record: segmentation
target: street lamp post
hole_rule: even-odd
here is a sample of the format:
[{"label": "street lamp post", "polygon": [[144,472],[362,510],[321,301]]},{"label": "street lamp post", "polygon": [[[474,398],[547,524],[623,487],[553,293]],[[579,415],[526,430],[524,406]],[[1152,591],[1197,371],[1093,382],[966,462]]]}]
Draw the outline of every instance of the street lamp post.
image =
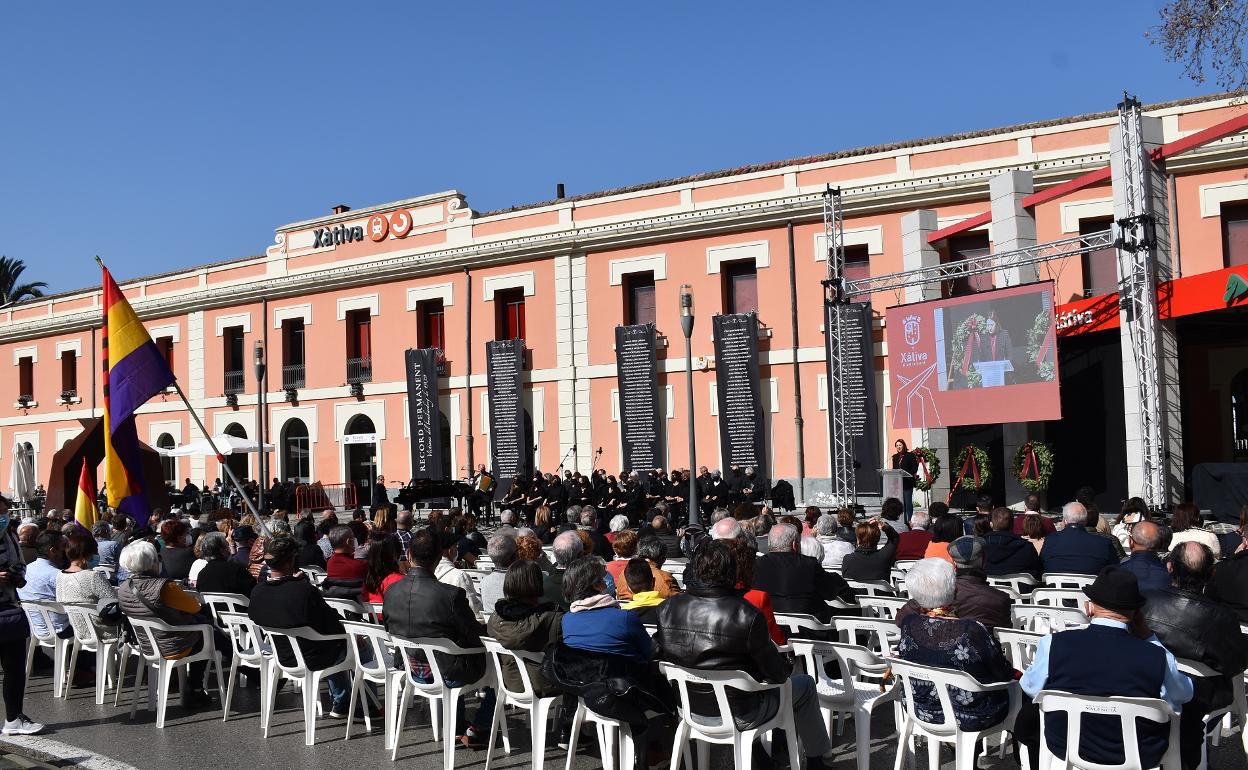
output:
[{"label": "street lamp post", "polygon": [[262,340],[257,340],[255,344],[255,356],[254,361],[258,395],[256,422],[256,434],[258,438],[258,468],[257,491],[260,513],[266,513],[265,488],[267,477],[267,456],[264,450],[265,442],[264,430],[266,406],[265,380],[266,366],[264,345]]},{"label": "street lamp post", "polygon": [[696,456],[693,378],[693,365],[691,347],[691,339],[694,326],[693,297],[690,284],[683,284],[680,288],[680,303],[681,325],[685,341],[688,430],[688,453],[689,461],[688,482],[689,486],[687,499],[689,524],[695,526],[699,525],[699,508],[696,490]]}]

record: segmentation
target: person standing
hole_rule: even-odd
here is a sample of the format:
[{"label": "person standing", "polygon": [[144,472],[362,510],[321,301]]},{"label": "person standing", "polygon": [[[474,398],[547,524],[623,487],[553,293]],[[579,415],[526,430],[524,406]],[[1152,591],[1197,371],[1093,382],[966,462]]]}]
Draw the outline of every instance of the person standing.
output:
[{"label": "person standing", "polygon": [[25,657],[30,631],[26,616],[18,604],[17,588],[24,585],[26,564],[23,560],[19,545],[9,525],[8,499],[0,496],[0,667],[4,672],[3,693],[5,716],[3,735],[29,735],[41,732],[45,726],[30,719],[23,711],[24,694],[26,683]]},{"label": "person standing", "polygon": [[909,475],[903,478],[902,489],[903,493],[902,500],[904,521],[908,527],[913,513],[913,500],[918,463],[917,455],[909,450],[906,442],[899,438],[894,443],[895,453],[890,457],[891,468],[904,471]]}]

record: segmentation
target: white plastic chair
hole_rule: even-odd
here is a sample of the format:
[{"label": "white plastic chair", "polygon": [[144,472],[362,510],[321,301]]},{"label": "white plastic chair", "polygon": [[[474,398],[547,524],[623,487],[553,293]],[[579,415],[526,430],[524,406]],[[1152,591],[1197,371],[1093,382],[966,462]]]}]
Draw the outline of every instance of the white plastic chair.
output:
[{"label": "white plastic chair", "polygon": [[[147,709],[151,708],[153,695],[157,698],[157,729],[163,729],[168,701],[171,675],[177,673],[181,687],[188,687],[188,676],[190,664],[200,661],[207,661],[215,666],[218,690],[223,700],[225,692],[221,659],[214,646],[213,626],[206,624],[195,624],[174,626],[157,619],[128,618],[140,643],[137,648],[140,658],[140,665],[135,678],[131,704],[131,718],[137,711],[138,693],[148,669],[152,669],[153,682],[149,683]],[[177,659],[168,659],[161,654],[157,641],[157,635],[163,633],[202,633],[202,640],[199,651]]]},{"label": "white plastic chair", "polygon": [[1075,589],[1044,587],[1034,589],[1029,598],[1031,604],[1081,609],[1088,599],[1086,594],[1081,590]]},{"label": "white plastic chair", "polygon": [[1091,585],[1095,580],[1095,576],[1075,573],[1043,573],[1041,582],[1047,587],[1053,588],[1076,589],[1081,589],[1086,586]]},{"label": "white plastic chair", "polygon": [[218,612],[222,611],[234,613],[246,613],[249,603],[249,597],[241,594],[227,593],[206,592],[201,594],[202,602],[207,608],[214,619],[218,617]]},{"label": "white plastic chair", "polygon": [[[1202,744],[1202,767],[1206,766],[1208,740],[1210,733],[1208,726],[1213,723],[1226,721],[1228,725],[1231,718],[1238,719],[1242,730],[1244,725],[1248,724],[1248,707],[1245,703],[1245,690],[1242,672],[1231,677],[1233,701],[1228,705],[1208,713],[1203,720],[1206,740]],[[1219,673],[1207,665],[1193,660],[1180,658],[1176,661],[1179,670],[1192,678],[1221,677]],[[1223,729],[1220,723],[1212,732],[1212,745],[1218,747]],[[1240,736],[1248,744],[1248,736]]]},{"label": "white plastic chair", "polygon": [[1045,633],[999,627],[993,630],[1007,657],[1016,670],[1023,671],[1031,664],[1040,640],[1045,637]]},{"label": "white plastic chair", "polygon": [[321,585],[327,577],[326,571],[320,567],[312,566],[303,566],[298,569],[306,575],[315,586]]},{"label": "white plastic chair", "polygon": [[1053,633],[1065,630],[1087,626],[1089,621],[1082,610],[1058,606],[1025,604],[1016,604],[1010,608],[1013,625],[1016,629],[1045,633]]},{"label": "white plastic chair", "polygon": [[216,614],[217,619],[230,639],[233,653],[228,678],[228,684],[223,704],[223,722],[228,720],[233,697],[238,678],[239,667],[257,669],[260,678],[261,728],[266,727],[268,718],[267,679],[267,670],[272,658],[272,649],[267,642],[261,629],[244,612],[228,611],[221,609]]},{"label": "white plastic chair", "polygon": [[26,675],[29,680],[33,667],[33,661],[36,648],[41,647],[52,651],[53,667],[54,697],[63,697],[64,673],[71,641],[60,637],[55,633],[54,615],[65,615],[64,609],[61,604],[51,601],[23,600],[21,605],[29,617],[32,613],[39,616],[46,632],[40,636],[34,622],[29,623],[31,634],[28,645],[26,660]]},{"label": "white plastic chair", "polygon": [[[1169,743],[1159,765],[1164,770],[1180,770],[1179,717],[1164,700],[1148,698],[1104,697],[1071,694],[1059,691],[1043,690],[1035,695],[1034,702],[1041,714],[1040,768],[1069,767],[1097,770],[1149,770],[1142,763],[1139,753],[1137,718],[1169,725]],[[1081,716],[1090,713],[1103,716],[1117,716],[1120,720],[1124,747],[1124,762],[1114,765],[1098,764],[1082,757],[1080,753]],[[1066,761],[1058,761],[1050,752],[1045,734],[1045,715],[1051,713],[1066,713]]]},{"label": "white plastic chair", "polygon": [[[281,629],[265,626],[259,626],[274,651],[268,670],[266,709],[267,717],[264,727],[264,736],[267,740],[274,706],[278,679],[284,679],[298,683],[302,692],[305,729],[305,745],[311,746],[315,744],[315,737],[320,687],[327,677],[333,674],[350,671],[354,669],[354,650],[347,644],[347,653],[342,661],[320,670],[310,669],[307,665],[300,645],[301,641],[348,641],[346,634],[324,635],[306,627]],[[276,641],[281,638],[286,638],[295,658],[295,664],[290,666],[283,664],[278,656]]]},{"label": "white plastic chair", "polygon": [[[397,652],[402,652],[405,663],[415,653],[423,654],[430,669],[430,683],[423,683],[415,680],[408,669],[403,677],[404,684],[394,725],[395,737],[392,747],[392,761],[396,758],[408,707],[413,695],[418,695],[429,701],[433,717],[435,740],[437,739],[437,724],[440,715],[443,735],[443,760],[445,770],[453,770],[455,761],[457,707],[465,692],[472,692],[492,685],[495,675],[488,664],[485,673],[478,681],[454,687],[447,686],[434,653],[449,655],[468,655],[485,654],[485,648],[462,648],[446,639],[425,638],[407,639],[392,637]],[[441,715],[433,706],[434,700],[441,704]]]},{"label": "white plastic chair", "polygon": [[[531,652],[507,650],[496,639],[481,637],[482,643],[491,658],[495,679],[497,700],[490,732],[484,770],[489,770],[496,738],[500,728],[504,739],[506,753],[510,754],[510,749],[505,709],[508,704],[528,711],[530,724],[533,770],[542,770],[545,758],[546,729],[553,707],[563,696],[540,697],[536,695],[525,662],[540,663],[543,655]],[[503,664],[505,656],[510,656],[519,672],[523,687],[518,691],[508,689],[503,676]],[[576,749],[569,748],[569,760]]]},{"label": "white plastic chair", "polygon": [[849,587],[861,596],[893,596],[897,595],[897,590],[891,583],[885,580],[860,581],[852,580],[845,580]]},{"label": "white plastic chair", "polygon": [[885,620],[893,621],[897,613],[909,600],[900,596],[863,596],[858,599],[860,605],[865,611],[869,611],[873,617]]},{"label": "white plastic chair", "polygon": [[[835,642],[795,640],[791,642],[795,654],[803,663],[806,673],[815,679],[820,708],[828,734],[832,736],[834,715],[851,716],[854,721],[858,770],[870,770],[870,731],[872,712],[877,705],[897,701],[898,693],[895,680],[882,688],[877,679],[884,671],[885,665],[879,656],[862,646]],[[838,664],[841,679],[835,680],[828,678],[826,664],[832,661]],[[862,674],[875,675],[870,680]]]},{"label": "white plastic chair", "polygon": [[[714,744],[727,744],[733,747],[734,767],[738,770],[751,770],[753,761],[752,746],[759,737],[777,728],[785,731],[789,758],[799,757],[793,710],[791,681],[778,684],[760,683],[741,671],[692,670],[668,663],[660,663],[661,672],[675,685],[679,697],[677,708],[680,721],[674,738],[670,769],[679,770],[681,758],[690,759],[690,744],[696,740]],[[738,730],[728,698],[728,689],[749,693],[761,702],[766,691],[779,691],[778,711],[770,718],[753,728]],[[691,711],[689,685],[710,688],[718,707],[717,715],[699,715]],[[707,756],[705,747],[701,756]]]},{"label": "white plastic chair", "polygon": [[[900,639],[900,630],[894,621],[871,618],[837,617],[833,619],[839,640],[844,643],[862,645],[882,657],[891,655]],[[865,635],[866,642],[864,645],[860,635]]]},{"label": "white plastic chair", "polygon": [[371,606],[350,599],[333,597],[324,597],[326,603],[332,608],[345,620],[353,620],[361,618],[366,622],[376,622]]},{"label": "white plastic chair", "polygon": [[[343,620],[343,626],[355,650],[355,662],[345,740],[350,739],[357,702],[363,705],[366,731],[372,732],[372,724],[369,707],[369,690],[361,685],[370,682],[383,687],[383,698],[386,705],[383,711],[385,748],[391,748],[393,737],[392,725],[394,709],[390,702],[395,693],[402,687],[402,671],[392,668],[393,650],[389,633],[380,624]],[[371,653],[371,661],[365,662],[359,651],[365,646]]]},{"label": "white plastic chair", "polygon": [[835,626],[831,623],[824,623],[812,615],[804,614],[794,614],[776,613],[774,616],[777,624],[786,630],[786,635],[790,638],[801,635],[804,631],[818,634],[829,635],[835,631]]},{"label": "white plastic chair", "polygon": [[116,584],[116,569],[113,567],[101,565],[91,569],[104,575],[110,584]]},{"label": "white plastic chair", "polygon": [[1000,589],[1007,589],[1017,596],[1023,596],[1037,584],[1037,579],[1029,573],[1014,573],[986,577],[989,585]]},{"label": "white plastic chair", "polygon": [[71,688],[79,654],[83,649],[96,655],[95,677],[95,705],[104,704],[109,679],[113,677],[113,673],[116,663],[118,640],[116,636],[106,636],[101,634],[101,625],[95,605],[85,604],[65,603],[63,606],[72,623],[78,621],[64,673],[64,691],[67,699]]},{"label": "white plastic chair", "polygon": [[604,770],[631,770],[635,763],[635,746],[630,727],[626,722],[604,716],[588,708],[583,699],[578,698],[577,708],[573,719],[566,760],[565,770],[571,770],[576,755],[581,729],[586,720],[595,725],[599,743],[599,749]]},{"label": "white plastic chair", "polygon": [[[940,768],[940,745],[947,742],[955,748],[955,770],[975,770],[976,743],[985,735],[1013,729],[1013,721],[1021,703],[1020,691],[1017,683],[1012,681],[982,684],[965,672],[917,664],[897,658],[887,658],[894,677],[899,679],[904,690],[904,716],[896,753],[895,770],[900,770],[904,761],[913,761],[912,735],[926,738],[928,750],[928,767]],[[957,724],[955,709],[950,691],[950,687],[977,694],[1002,691],[1008,692],[1009,704],[1006,715],[1000,723],[975,731],[964,731]],[[938,723],[921,721],[915,710],[914,681],[930,683],[940,702],[942,722]]]}]

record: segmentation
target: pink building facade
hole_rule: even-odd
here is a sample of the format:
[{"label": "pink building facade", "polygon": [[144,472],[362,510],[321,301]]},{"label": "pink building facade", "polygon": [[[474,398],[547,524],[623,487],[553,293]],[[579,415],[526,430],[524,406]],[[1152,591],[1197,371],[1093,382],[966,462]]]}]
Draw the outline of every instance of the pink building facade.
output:
[{"label": "pink building facade", "polygon": [[[1107,165],[1114,114],[1106,113],[830,154],[484,213],[472,210],[464,193],[448,191],[283,225],[262,254],[120,283],[211,431],[255,437],[258,403],[251,353],[257,340],[268,350],[267,421],[272,477],[363,483],[379,472],[392,482],[410,478],[403,354],[408,347],[439,347],[446,357],[440,388],[447,472],[458,479],[490,457],[484,345],[490,340],[520,335],[528,348],[523,396],[538,468],[552,471],[566,454],[570,470],[621,469],[614,329],[620,324],[653,319],[659,335],[659,385],[666,466],[688,467],[687,430],[695,422],[698,465],[720,466],[711,315],[757,309],[766,446],[772,478],[804,479],[805,498],[818,501],[830,474],[821,279],[827,276],[821,207],[827,185],[843,190],[850,271],[880,275],[908,268],[919,246],[946,260],[993,247],[994,222],[939,239],[931,233],[990,210],[989,180],[1007,171],[1026,171],[1040,192]],[[0,366],[11,368],[0,395],[0,463],[19,441],[33,445],[37,477],[46,482],[54,452],[79,433],[78,419],[99,415],[100,289],[94,287],[0,309]],[[1233,132],[1169,159],[1178,280],[1232,269],[1248,260],[1248,135]],[[1182,412],[1185,474],[1198,462],[1231,462],[1241,457],[1232,394],[1235,376],[1248,369],[1248,342],[1201,328],[1186,348],[1200,398]],[[1113,204],[1107,180],[1033,206],[1039,242],[1107,227]],[[1061,341],[1063,394],[1087,387],[1090,399],[1110,399],[1092,433],[1113,437],[1112,394],[1123,390],[1111,371],[1096,382],[1067,378],[1111,342],[1109,332],[1075,329]],[[1147,107],[1170,143],[1245,115],[1247,107],[1211,98]],[[1076,258],[1042,267],[1041,278],[1055,280],[1060,313],[1117,289],[1100,262]],[[872,297],[881,447],[896,439],[956,450],[958,438],[891,432],[883,310],[908,298],[888,293]],[[169,394],[146,405],[138,418],[140,438],[154,446],[177,446],[200,437],[178,399]],[[677,303],[680,284],[691,284],[695,300],[693,409],[686,403],[684,350]],[[168,459],[170,480],[208,482],[223,475],[213,458]],[[1110,457],[1088,482],[1109,496],[1124,496],[1129,483]],[[238,461],[249,478],[259,474],[255,455]],[[1077,444],[1053,425],[1049,440]]]}]

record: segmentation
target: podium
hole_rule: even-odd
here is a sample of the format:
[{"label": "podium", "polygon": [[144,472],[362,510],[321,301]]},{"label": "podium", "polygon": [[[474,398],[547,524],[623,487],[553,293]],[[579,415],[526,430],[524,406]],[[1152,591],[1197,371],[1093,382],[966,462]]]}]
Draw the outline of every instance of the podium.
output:
[{"label": "podium", "polygon": [[982,387],[996,387],[1005,385],[1005,373],[1015,371],[1011,361],[1007,359],[1002,360],[974,362],[974,366],[981,376]]},{"label": "podium", "polygon": [[883,478],[882,491],[883,499],[894,498],[904,503],[905,498],[904,487],[904,480],[908,478],[913,478],[913,475],[903,470],[899,469],[886,468],[879,471]]}]

